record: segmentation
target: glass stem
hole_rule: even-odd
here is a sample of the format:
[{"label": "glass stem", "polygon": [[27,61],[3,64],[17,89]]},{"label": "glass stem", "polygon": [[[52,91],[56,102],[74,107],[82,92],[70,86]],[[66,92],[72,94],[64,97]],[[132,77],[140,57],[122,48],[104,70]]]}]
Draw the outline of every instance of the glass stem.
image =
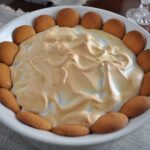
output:
[{"label": "glass stem", "polygon": [[149,12],[150,12],[150,0],[141,0],[140,8],[144,8],[145,9]]}]

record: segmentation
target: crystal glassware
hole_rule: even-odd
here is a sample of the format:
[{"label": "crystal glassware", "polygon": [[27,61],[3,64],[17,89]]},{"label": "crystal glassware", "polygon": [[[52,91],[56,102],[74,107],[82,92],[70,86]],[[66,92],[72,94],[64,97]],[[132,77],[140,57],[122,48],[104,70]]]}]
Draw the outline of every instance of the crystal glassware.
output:
[{"label": "crystal glassware", "polygon": [[141,4],[140,4],[139,8],[132,8],[127,11],[126,15],[128,19],[140,25],[150,32],[150,0],[141,0]]}]

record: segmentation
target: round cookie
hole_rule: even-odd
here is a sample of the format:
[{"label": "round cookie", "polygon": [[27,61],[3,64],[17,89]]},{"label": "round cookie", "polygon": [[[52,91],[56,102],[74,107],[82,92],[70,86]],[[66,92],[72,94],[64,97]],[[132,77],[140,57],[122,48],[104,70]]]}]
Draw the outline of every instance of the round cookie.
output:
[{"label": "round cookie", "polygon": [[12,65],[14,59],[19,50],[18,46],[14,43],[7,41],[0,43],[0,61],[8,65]]},{"label": "round cookie", "polygon": [[111,20],[106,21],[103,26],[103,30],[106,32],[107,32],[113,35],[118,37],[118,38],[122,39],[125,33],[125,29],[126,31],[124,23],[117,19],[109,19]]},{"label": "round cookie", "polygon": [[141,84],[140,94],[143,95],[150,96],[150,72],[149,72],[145,74],[143,78],[142,85]]},{"label": "round cookie", "polygon": [[150,72],[150,49],[148,50],[146,50],[140,53],[137,58],[137,62],[141,68],[142,68],[144,72]]},{"label": "round cookie", "polygon": [[81,19],[81,25],[86,28],[89,29],[100,29],[102,27],[103,23],[102,18],[98,13],[92,12],[87,12],[86,15],[85,13]]},{"label": "round cookie", "polygon": [[12,85],[11,72],[9,66],[5,64],[1,63],[0,64],[0,88],[4,88],[9,89],[13,86]]},{"label": "round cookie", "polygon": [[75,137],[80,136],[84,136],[88,134],[89,134],[90,131],[89,130],[87,127],[79,125],[64,124],[60,125],[52,129],[52,132],[60,135],[67,136]]},{"label": "round cookie", "polygon": [[51,126],[49,122],[44,118],[34,113],[26,111],[22,112],[19,112],[16,117],[17,117],[17,119],[26,124],[30,126],[35,128],[44,130],[48,131],[51,130]]},{"label": "round cookie", "polygon": [[76,10],[69,8],[64,8],[66,9],[61,9],[63,10],[59,11],[56,17],[57,26],[58,25],[61,27],[73,27],[79,24],[80,20],[80,16],[78,12]]},{"label": "round cookie", "polygon": [[145,112],[150,106],[150,102],[148,98],[149,97],[143,96],[135,96],[131,98],[125,103],[124,103],[120,110],[120,112],[124,114],[130,118],[136,117],[137,116]]},{"label": "round cookie", "polygon": [[16,44],[19,44],[28,39],[37,33],[35,31],[33,28],[33,27],[26,25],[22,25],[24,26],[21,26],[15,29],[15,31],[13,33],[13,39]]},{"label": "round cookie", "polygon": [[146,40],[142,33],[141,33],[138,31],[131,31],[129,32],[124,36],[123,41],[126,46],[133,51],[133,53],[137,55],[138,54],[143,50],[144,50],[144,48],[146,44]]},{"label": "round cookie", "polygon": [[20,107],[18,103],[17,102],[16,98],[13,94],[12,92],[7,89],[3,88],[0,88],[0,102],[15,113],[18,113],[20,111]]},{"label": "round cookie", "polygon": [[51,27],[55,26],[55,20],[50,16],[46,15],[42,15],[38,17],[37,17],[34,22],[34,27],[36,31],[37,32],[41,32]]},{"label": "round cookie", "polygon": [[111,112],[109,113],[108,113],[102,116],[97,120],[96,121],[91,127],[91,131],[94,133],[100,133],[102,134],[109,133],[119,130],[124,127],[125,127],[128,122],[128,117],[125,115],[121,113],[115,112]]}]

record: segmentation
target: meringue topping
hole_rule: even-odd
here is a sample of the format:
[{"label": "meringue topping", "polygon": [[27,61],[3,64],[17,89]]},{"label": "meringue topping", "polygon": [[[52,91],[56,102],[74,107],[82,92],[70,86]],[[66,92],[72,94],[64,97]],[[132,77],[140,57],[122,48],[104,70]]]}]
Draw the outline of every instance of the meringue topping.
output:
[{"label": "meringue topping", "polygon": [[11,68],[13,84],[12,92],[17,96],[17,100],[24,110],[35,112],[44,117],[54,126],[62,123],[77,124],[83,124],[81,125],[89,126],[94,123],[97,118],[109,111],[118,111],[121,106],[130,98],[138,94],[143,76],[144,73],[136,63],[135,55],[126,47],[120,39],[103,31],[91,29],[91,30],[78,26],[71,28],[55,26],[43,32],[37,34],[31,38],[23,42],[20,46],[20,50]]}]

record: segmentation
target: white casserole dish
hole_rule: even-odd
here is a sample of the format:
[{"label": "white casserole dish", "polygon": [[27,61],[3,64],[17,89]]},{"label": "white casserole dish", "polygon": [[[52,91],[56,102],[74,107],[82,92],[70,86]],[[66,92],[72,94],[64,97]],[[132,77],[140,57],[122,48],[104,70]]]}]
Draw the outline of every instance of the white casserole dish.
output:
[{"label": "white casserole dish", "polygon": [[[119,131],[108,134],[91,134],[86,136],[73,138],[71,137],[65,137],[53,134],[54,133],[38,130],[23,124],[16,119],[14,113],[5,107],[1,104],[0,105],[0,122],[1,122],[6,126],[24,137],[29,141],[33,143],[39,148],[46,149],[51,148],[51,145],[68,146],[77,146],[75,147],[82,146],[95,145],[111,141],[126,135],[134,131],[143,125],[149,120],[150,120],[150,109],[143,114],[135,118],[130,120],[127,126]],[[89,11],[91,11],[99,13],[102,17],[104,22],[109,19],[112,18],[116,18],[124,22],[126,29],[127,32],[131,30],[137,30],[143,33],[147,39],[147,43],[146,48],[150,48],[150,37],[149,33],[137,25],[127,20],[126,18],[111,12],[105,10],[88,7],[78,6],[64,6],[62,7],[55,7],[43,9],[30,13],[28,13],[12,21],[0,29],[0,42],[5,41],[12,41],[12,31],[17,27],[21,25],[32,25],[33,20],[38,16],[42,14],[48,14],[54,17],[56,16],[57,12],[65,7],[70,7],[76,9],[79,13],[80,11],[81,16],[85,13]]]}]

